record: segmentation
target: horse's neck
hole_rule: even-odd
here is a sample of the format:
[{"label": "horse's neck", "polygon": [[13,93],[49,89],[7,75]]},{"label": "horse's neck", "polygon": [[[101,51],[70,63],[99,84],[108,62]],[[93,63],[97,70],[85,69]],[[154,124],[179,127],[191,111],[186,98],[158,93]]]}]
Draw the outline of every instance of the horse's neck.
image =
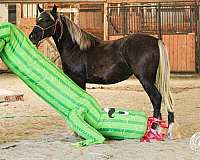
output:
[{"label": "horse's neck", "polygon": [[67,32],[64,28],[62,36],[60,38],[61,33],[59,32],[54,35],[53,38],[59,52],[62,57],[65,52],[65,54],[68,53],[70,54],[73,49],[77,44],[73,44],[75,43],[73,42],[69,33],[70,32]]},{"label": "horse's neck", "polygon": [[[63,56],[67,56],[74,53],[75,52],[79,52],[80,50],[80,46],[75,42],[73,42],[70,34],[67,28],[68,28],[66,24],[62,21],[63,25],[63,31],[62,33],[61,28],[57,30],[55,35],[53,37],[55,43],[59,52],[61,57],[62,57],[64,53],[65,55]],[[93,40],[91,39],[93,41],[92,44],[93,45],[99,44],[103,42],[99,39],[96,39],[96,37],[93,37]],[[63,19],[61,16],[61,20]]]}]

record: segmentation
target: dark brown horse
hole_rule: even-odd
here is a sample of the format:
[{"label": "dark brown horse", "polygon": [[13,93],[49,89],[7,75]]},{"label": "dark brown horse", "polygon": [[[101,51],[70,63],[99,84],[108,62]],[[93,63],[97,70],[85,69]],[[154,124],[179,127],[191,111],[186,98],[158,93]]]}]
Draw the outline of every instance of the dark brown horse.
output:
[{"label": "dark brown horse", "polygon": [[57,13],[57,8],[55,5],[51,11],[46,11],[38,6],[40,14],[36,19],[36,23],[29,37],[34,44],[38,44],[42,39],[52,36],[60,54],[64,73],[79,85],[82,89],[86,90],[86,83],[107,84],[112,84],[128,79],[133,73],[138,80],[139,80],[150,99],[154,109],[153,116],[159,118],[161,115],[160,111],[161,107],[161,102],[162,100],[167,108],[169,127],[169,136],[172,136],[172,127],[174,123],[173,97],[172,97],[169,86],[170,74],[169,63],[166,49],[162,41],[152,36],[141,34],[135,34],[113,41],[103,41],[91,34],[81,29],[66,17],[62,16]]}]

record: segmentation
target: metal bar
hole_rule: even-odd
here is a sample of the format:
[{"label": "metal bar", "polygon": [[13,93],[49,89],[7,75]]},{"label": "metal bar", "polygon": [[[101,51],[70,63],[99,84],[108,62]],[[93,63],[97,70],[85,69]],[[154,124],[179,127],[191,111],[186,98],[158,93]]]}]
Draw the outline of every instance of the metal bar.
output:
[{"label": "metal bar", "polygon": [[[189,10],[190,14],[190,18],[189,16],[190,21],[189,24],[189,29],[191,33],[193,29],[192,30],[193,26],[192,28],[193,24],[192,22],[193,20],[192,13],[192,9],[190,5],[190,12]],[[196,8],[195,9],[196,11]],[[195,15],[195,17],[196,17],[196,16]]]},{"label": "metal bar", "polygon": [[126,18],[125,13],[126,15],[125,10],[125,6],[123,6],[123,33],[125,37],[126,33],[126,28],[125,30],[126,24]]},{"label": "metal bar", "polygon": [[[111,16],[108,17],[109,26],[111,25],[112,29],[117,33],[119,33],[119,32],[113,23],[111,19]],[[109,28],[110,28],[111,27],[109,27]]]},{"label": "metal bar", "polygon": [[160,7],[161,9],[161,5],[162,4],[158,3],[158,30],[159,34],[158,32],[158,38],[162,40],[162,35],[161,22],[161,11]]}]

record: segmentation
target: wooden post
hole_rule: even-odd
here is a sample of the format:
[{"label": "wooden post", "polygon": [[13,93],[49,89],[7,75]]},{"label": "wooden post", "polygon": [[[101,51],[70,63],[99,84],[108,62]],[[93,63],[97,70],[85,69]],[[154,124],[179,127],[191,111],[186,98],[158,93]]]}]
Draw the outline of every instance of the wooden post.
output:
[{"label": "wooden post", "polygon": [[108,4],[106,1],[104,4],[104,40],[109,40],[108,29]]},{"label": "wooden post", "polygon": [[21,18],[22,14],[22,4],[18,3],[16,5],[16,25],[19,26],[20,25],[20,21],[22,17]]},{"label": "wooden post", "polygon": [[74,23],[78,25],[78,27],[80,23],[79,18],[80,14],[79,10],[80,8],[80,4],[78,3],[73,6],[76,8],[77,8],[77,12],[74,12]]},{"label": "wooden post", "polygon": [[196,72],[200,74],[200,32],[199,34],[200,30],[200,16],[199,18],[200,13],[199,13],[200,11],[199,4],[196,0],[195,3],[195,21],[196,25],[195,30],[195,37],[196,35],[195,40],[195,58],[196,68]]}]

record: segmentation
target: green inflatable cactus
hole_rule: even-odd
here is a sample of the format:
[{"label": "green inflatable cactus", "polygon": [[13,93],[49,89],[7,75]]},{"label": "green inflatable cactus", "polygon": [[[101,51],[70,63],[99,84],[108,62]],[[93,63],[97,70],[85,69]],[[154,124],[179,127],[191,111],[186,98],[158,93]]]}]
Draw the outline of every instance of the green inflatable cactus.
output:
[{"label": "green inflatable cactus", "polygon": [[77,146],[85,146],[93,144],[104,143],[105,138],[116,139],[131,139],[144,137],[147,127],[147,115],[143,112],[130,110],[108,109],[102,109],[101,107],[93,97],[79,87],[54,64],[38,50],[24,34],[23,32],[10,23],[2,23],[0,26],[0,56],[5,64],[9,67],[9,69],[21,79],[37,94],[58,112],[65,120],[72,130],[73,130],[86,140],[76,143]]}]

